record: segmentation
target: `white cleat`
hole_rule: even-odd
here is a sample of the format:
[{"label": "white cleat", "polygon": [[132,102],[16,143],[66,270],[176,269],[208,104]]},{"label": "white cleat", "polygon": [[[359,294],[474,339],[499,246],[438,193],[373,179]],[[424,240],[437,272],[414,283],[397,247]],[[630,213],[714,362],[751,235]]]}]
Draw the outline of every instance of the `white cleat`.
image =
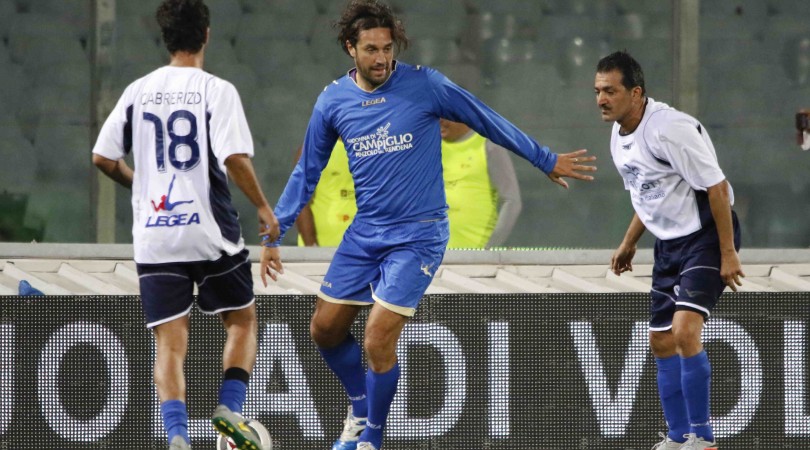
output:
[{"label": "white cleat", "polygon": [[665,433],[659,432],[659,437],[661,437],[662,441],[656,444],[652,448],[652,450],[678,450],[682,448],[683,443],[676,442],[669,438]]},{"label": "white cleat", "polygon": [[706,441],[702,438],[698,437],[694,433],[690,433],[683,436],[688,439],[680,448],[680,450],[703,450],[710,449],[717,450],[718,446],[716,442],[710,442]]}]

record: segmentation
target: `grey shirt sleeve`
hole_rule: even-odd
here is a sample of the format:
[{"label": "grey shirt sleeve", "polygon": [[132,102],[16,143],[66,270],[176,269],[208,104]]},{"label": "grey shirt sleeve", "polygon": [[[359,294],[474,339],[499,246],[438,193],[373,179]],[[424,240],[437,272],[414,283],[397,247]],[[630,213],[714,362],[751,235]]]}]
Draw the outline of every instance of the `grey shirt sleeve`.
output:
[{"label": "grey shirt sleeve", "polygon": [[502,246],[509,236],[518,218],[522,208],[522,204],[519,186],[513,164],[506,149],[487,140],[486,145],[486,152],[488,172],[490,180],[497,191],[500,206],[497,224],[486,247]]}]

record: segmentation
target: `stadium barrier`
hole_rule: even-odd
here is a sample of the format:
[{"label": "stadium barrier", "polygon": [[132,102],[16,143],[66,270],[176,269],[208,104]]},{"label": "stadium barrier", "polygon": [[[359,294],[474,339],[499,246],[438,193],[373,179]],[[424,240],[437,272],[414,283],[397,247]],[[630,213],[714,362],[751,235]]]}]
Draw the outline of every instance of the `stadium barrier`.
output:
[{"label": "stadium barrier", "polygon": [[[404,330],[399,351],[402,377],[387,428],[387,449],[648,449],[665,428],[656,392],[654,361],[647,348],[646,294],[470,295],[426,295],[415,318]],[[0,449],[166,449],[152,379],[153,339],[144,326],[138,297],[3,297],[0,327]],[[703,336],[713,364],[713,421],[723,449],[810,448],[810,402],[807,390],[809,374],[810,293],[733,293],[723,297]],[[259,296],[259,357],[249,388],[245,414],[259,419],[273,435],[276,449],[324,449],[339,434],[348,404],[337,382],[321,360],[307,333],[314,300],[313,296]],[[213,448],[215,435],[207,420],[215,405],[221,375],[220,358],[224,334],[217,320],[194,311],[187,372],[190,430],[195,448]]]}]

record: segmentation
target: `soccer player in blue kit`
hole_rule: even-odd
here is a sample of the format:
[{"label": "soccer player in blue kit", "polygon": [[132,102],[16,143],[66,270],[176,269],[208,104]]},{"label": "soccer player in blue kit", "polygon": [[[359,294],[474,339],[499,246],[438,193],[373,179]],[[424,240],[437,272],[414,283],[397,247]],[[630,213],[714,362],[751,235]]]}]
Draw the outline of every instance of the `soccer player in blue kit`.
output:
[{"label": "soccer player in blue kit", "polygon": [[[417,307],[442,260],[449,237],[441,159],[440,117],[467,124],[481,135],[528,160],[556,183],[568,187],[563,177],[592,180],[582,172],[594,172],[595,166],[581,164],[595,160],[583,150],[559,155],[552,153],[436,70],[394,60],[395,49],[408,44],[404,29],[388,6],[373,0],[352,0],[337,23],[340,44],[357,66],[325,88],[318,98],[306,131],[302,154],[275,208],[282,235],[289,229],[312,194],[339,136],[344,141],[355,186],[357,213],[338,248],[324,278],[310,326],[311,335],[325,361],[344,386],[351,404],[342,434],[332,449],[380,450],[382,444],[384,427],[400,374],[395,351],[400,334]],[[349,331],[361,307],[372,305],[366,326],[363,345],[370,369],[366,372],[361,365],[361,348]],[[281,238],[267,244],[277,253]]]},{"label": "soccer player in blue kit", "polygon": [[635,212],[621,245],[614,253],[610,267],[617,276],[631,269],[637,242],[646,229],[656,236],[650,311],[650,344],[657,363],[658,390],[669,431],[653,449],[701,450],[716,447],[709,412],[711,365],[700,341],[704,324],[726,286],[735,291],[744,276],[738,254],[740,243],[739,225],[733,209],[733,191],[719,166],[715,150],[706,130],[697,119],[646,96],[643,72],[638,62],[625,52],[615,52],[599,61],[595,78],[596,99],[603,120],[614,122],[610,146],[612,158],[629,192]]}]

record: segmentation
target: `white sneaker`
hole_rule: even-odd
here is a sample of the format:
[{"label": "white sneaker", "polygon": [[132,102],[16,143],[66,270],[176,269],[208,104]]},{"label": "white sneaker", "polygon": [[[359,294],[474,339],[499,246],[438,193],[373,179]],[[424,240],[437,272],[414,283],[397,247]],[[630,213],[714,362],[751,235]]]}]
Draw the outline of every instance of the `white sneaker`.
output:
[{"label": "white sneaker", "polygon": [[682,450],[697,450],[714,449],[718,449],[717,442],[706,442],[703,438],[697,437],[695,433],[690,433],[683,436],[688,440],[679,448]]},{"label": "white sneaker", "polygon": [[665,433],[659,432],[658,434],[662,439],[662,441],[656,444],[652,448],[652,450],[678,450],[682,448],[683,443],[681,443],[671,440]]},{"label": "white sneaker", "polygon": [[343,432],[337,441],[332,445],[332,450],[352,450],[359,449],[358,442],[360,435],[366,427],[367,419],[365,418],[354,417],[352,413],[352,407],[349,405],[347,417],[344,421]]},{"label": "white sneaker", "polygon": [[357,449],[358,450],[379,450],[370,443],[366,442],[362,442],[358,444]]},{"label": "white sneaker", "polygon": [[186,442],[184,438],[178,435],[173,438],[170,444],[169,450],[191,450],[191,446]]}]

